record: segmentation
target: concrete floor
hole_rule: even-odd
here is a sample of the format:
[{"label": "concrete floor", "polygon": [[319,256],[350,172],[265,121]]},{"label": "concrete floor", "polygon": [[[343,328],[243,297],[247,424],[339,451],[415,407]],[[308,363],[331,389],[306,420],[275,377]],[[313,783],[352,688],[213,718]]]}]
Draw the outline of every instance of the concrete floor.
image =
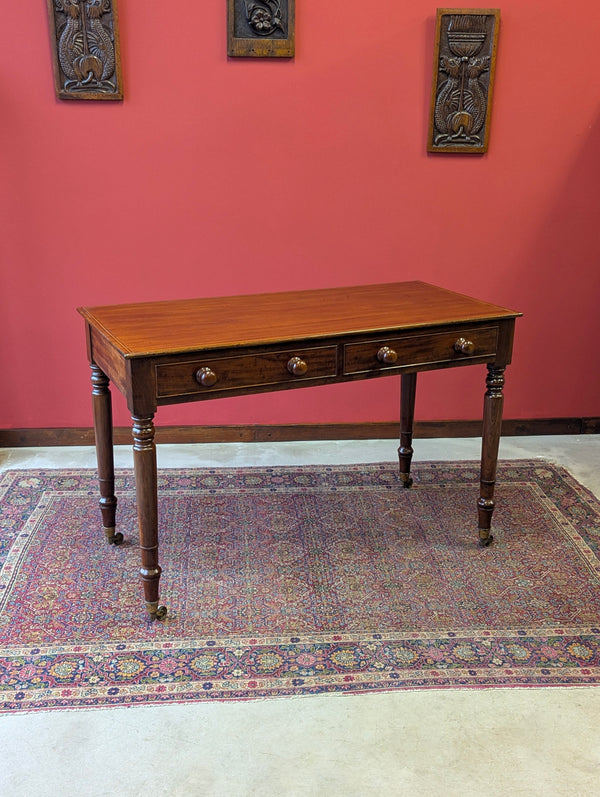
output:
[{"label": "concrete floor", "polygon": [[[219,797],[263,797],[428,795],[541,795],[600,796],[600,688],[553,688],[549,689],[433,690],[352,696],[331,695],[258,701],[0,716],[0,796],[97,797],[101,795],[151,795]],[[314,443],[238,444],[159,447],[159,467],[270,465],[394,461],[397,443],[387,440]],[[499,455],[505,459],[541,457],[562,465],[600,498],[600,435],[577,437],[504,438]],[[0,449],[0,468],[95,467],[93,448],[84,448]],[[480,442],[475,439],[415,441],[415,459],[479,459]],[[130,449],[117,448],[117,467],[132,466]]]}]

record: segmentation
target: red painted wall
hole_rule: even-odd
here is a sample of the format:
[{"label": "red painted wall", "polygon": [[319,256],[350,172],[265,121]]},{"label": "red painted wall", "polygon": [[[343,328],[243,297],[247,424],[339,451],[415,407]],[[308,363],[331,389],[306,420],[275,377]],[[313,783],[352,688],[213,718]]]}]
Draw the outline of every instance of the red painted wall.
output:
[{"label": "red painted wall", "polygon": [[[513,366],[507,372],[505,417],[600,416],[599,320],[600,73],[596,65],[600,11],[596,3],[572,0],[567,13],[560,1],[511,0],[503,2],[489,153],[485,156],[428,156],[425,150],[432,68],[435,5],[418,0],[411,3],[303,0],[297,4],[297,55],[293,61],[226,59],[226,2],[183,0],[172,4],[120,0],[121,37],[126,100],[122,103],[57,102],[54,97],[45,3],[5,4],[0,59],[1,268],[0,279],[0,428],[91,425],[89,379],[79,305],[418,279],[429,281],[520,310]],[[261,423],[393,420],[398,414],[398,379],[392,379],[166,408],[157,416],[160,423]],[[475,418],[480,414],[485,368],[421,375],[417,411],[418,419]],[[115,398],[115,422],[128,423],[124,401]]]}]

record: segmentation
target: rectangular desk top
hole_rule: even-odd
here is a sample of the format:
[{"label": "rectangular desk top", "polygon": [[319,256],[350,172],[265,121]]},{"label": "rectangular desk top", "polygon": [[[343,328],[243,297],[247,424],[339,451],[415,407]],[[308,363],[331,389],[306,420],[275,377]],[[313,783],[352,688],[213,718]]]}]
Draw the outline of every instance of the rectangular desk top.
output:
[{"label": "rectangular desk top", "polygon": [[405,330],[436,325],[516,318],[520,313],[421,282],[415,281],[385,284],[237,296],[189,299],[77,308],[87,323],[104,337],[126,358],[286,342],[303,338],[317,339],[390,330]]}]

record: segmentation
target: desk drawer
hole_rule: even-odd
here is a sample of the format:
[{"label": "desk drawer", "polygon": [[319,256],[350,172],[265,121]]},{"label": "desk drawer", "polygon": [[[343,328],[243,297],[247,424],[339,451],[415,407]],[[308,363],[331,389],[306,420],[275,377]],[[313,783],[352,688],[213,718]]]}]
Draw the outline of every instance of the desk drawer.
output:
[{"label": "desk drawer", "polygon": [[404,367],[456,361],[466,361],[492,355],[496,352],[498,330],[496,326],[475,329],[405,336],[346,344],[344,348],[344,375]]},{"label": "desk drawer", "polygon": [[337,346],[295,349],[229,357],[200,358],[182,362],[156,365],[157,398],[217,392],[291,382],[296,383],[327,377],[335,377],[337,372]]}]

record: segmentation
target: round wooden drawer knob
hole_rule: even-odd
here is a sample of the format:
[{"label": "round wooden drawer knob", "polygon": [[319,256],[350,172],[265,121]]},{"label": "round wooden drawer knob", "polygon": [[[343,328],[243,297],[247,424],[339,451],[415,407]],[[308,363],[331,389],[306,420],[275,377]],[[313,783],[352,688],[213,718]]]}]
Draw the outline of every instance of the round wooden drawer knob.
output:
[{"label": "round wooden drawer knob", "polygon": [[306,374],[308,369],[307,363],[301,357],[295,356],[288,361],[287,366],[287,370],[294,376],[302,376]]},{"label": "round wooden drawer knob", "polygon": [[217,381],[217,376],[215,372],[211,369],[207,367],[203,367],[198,370],[195,375],[195,379],[201,386],[206,387],[211,387],[215,385]]},{"label": "round wooden drawer knob", "polygon": [[456,352],[467,355],[473,354],[475,347],[473,342],[462,337],[461,337],[456,340],[454,347]]},{"label": "round wooden drawer knob", "polygon": [[377,357],[378,361],[384,364],[389,365],[393,364],[398,360],[398,355],[396,351],[387,346],[384,346],[379,349],[377,353]]}]

